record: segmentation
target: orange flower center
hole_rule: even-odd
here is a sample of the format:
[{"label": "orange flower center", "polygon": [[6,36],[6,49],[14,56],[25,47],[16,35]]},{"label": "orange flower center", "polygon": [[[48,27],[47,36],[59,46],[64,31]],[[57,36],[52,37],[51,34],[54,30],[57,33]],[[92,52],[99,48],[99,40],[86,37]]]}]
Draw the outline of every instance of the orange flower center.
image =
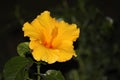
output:
[{"label": "orange flower center", "polygon": [[48,48],[53,48],[53,47],[51,43],[44,42],[43,45]]},{"label": "orange flower center", "polygon": [[48,42],[44,41],[43,44],[45,47],[53,49],[55,48],[52,44],[53,41],[56,36],[57,36],[58,32],[58,28],[56,26],[52,31],[51,37],[52,36],[50,40],[50,42]]}]

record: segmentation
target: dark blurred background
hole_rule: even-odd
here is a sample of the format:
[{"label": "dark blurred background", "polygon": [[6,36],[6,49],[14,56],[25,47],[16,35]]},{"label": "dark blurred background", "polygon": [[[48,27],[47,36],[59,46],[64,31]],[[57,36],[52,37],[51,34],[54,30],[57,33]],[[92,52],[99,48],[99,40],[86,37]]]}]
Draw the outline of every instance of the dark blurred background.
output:
[{"label": "dark blurred background", "polygon": [[[90,63],[86,69],[85,67],[86,72],[91,73],[91,70],[99,69],[102,69],[101,74],[98,75],[104,75],[102,79],[96,79],[98,78],[90,79],[85,79],[88,80],[119,80],[120,72],[120,63],[119,65],[120,59],[120,9],[120,1],[118,0],[0,0],[0,72],[2,73],[4,65],[11,57],[18,55],[16,49],[17,45],[21,42],[23,42],[27,40],[27,38],[24,38],[22,30],[22,26],[24,22],[29,21],[29,22],[33,20],[36,16],[45,10],[47,10],[51,11],[51,15],[55,15],[53,16],[57,18],[62,18],[70,23],[73,22],[78,24],[81,29],[81,36],[79,40],[81,46],[79,47],[81,51],[83,54],[80,55],[85,63]],[[92,76],[96,77],[98,76],[94,74],[98,72],[94,72]],[[90,58],[91,62],[85,62],[89,60]],[[109,21],[108,25],[106,21],[107,20]],[[106,27],[106,26],[110,26],[111,27]],[[104,27],[99,27],[102,26]],[[98,40],[97,42],[95,41]],[[103,62],[101,61],[104,60]],[[87,69],[92,69],[90,70]]]}]

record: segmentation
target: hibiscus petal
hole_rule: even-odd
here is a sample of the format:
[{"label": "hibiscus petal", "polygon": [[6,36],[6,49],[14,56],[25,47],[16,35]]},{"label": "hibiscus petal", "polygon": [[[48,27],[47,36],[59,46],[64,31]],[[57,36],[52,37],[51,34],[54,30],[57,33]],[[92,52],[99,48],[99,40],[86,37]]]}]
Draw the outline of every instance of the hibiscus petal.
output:
[{"label": "hibiscus petal", "polygon": [[41,60],[49,63],[50,64],[51,64],[57,61],[58,57],[56,54],[57,52],[58,54],[58,50],[54,50],[48,49],[45,47],[41,45],[39,45],[39,47],[34,49],[32,53],[33,56],[36,61],[40,61]]},{"label": "hibiscus petal", "polygon": [[62,45],[59,45],[59,47],[60,53],[57,53],[57,54],[59,57],[58,61],[61,62],[65,61],[66,59],[66,61],[71,59],[73,55],[74,56],[76,57],[78,55],[76,55],[74,50],[73,43],[72,41],[64,41],[60,44]]},{"label": "hibiscus petal", "polygon": [[45,32],[44,36],[45,34],[46,42],[48,42],[49,43],[52,37],[52,35],[51,37],[54,27],[55,29],[56,24],[56,20],[50,16],[50,12],[46,11],[43,13],[39,16],[38,15],[36,19],[39,21],[39,22],[45,29],[44,33]]},{"label": "hibiscus petal", "polygon": [[54,23],[56,22],[55,19],[50,16],[50,12],[46,11],[43,12],[45,13],[43,13],[39,16],[37,16],[37,18],[39,21],[41,25],[42,25],[48,30],[52,28],[52,30],[55,26]]},{"label": "hibiscus petal", "polygon": [[76,41],[76,40],[79,36],[80,31],[75,24],[71,24],[71,25],[66,23],[63,21],[61,21],[58,25],[57,29],[58,27],[58,32],[57,36],[53,39],[53,43],[51,43],[55,46],[60,46],[58,45],[62,43],[59,43],[65,40],[72,41],[72,42],[75,41]]},{"label": "hibiscus petal", "polygon": [[72,57],[73,55],[74,57],[75,53],[70,53],[67,51],[62,50],[58,53],[57,54],[59,57],[57,61],[60,62],[64,62],[70,60]]},{"label": "hibiscus petal", "polygon": [[58,35],[60,39],[62,36],[62,40],[69,40],[74,41],[78,38],[76,37],[79,37],[80,30],[77,28],[76,24],[70,24],[66,23],[63,21],[59,22],[59,26],[58,24],[59,28],[58,26],[59,30],[58,28],[59,31],[58,32],[59,34]]},{"label": "hibiscus petal", "polygon": [[22,28],[24,32],[24,36],[26,36],[30,37],[30,40],[34,40],[38,38],[39,34],[33,26],[27,22],[23,25],[25,26]]},{"label": "hibiscus petal", "polygon": [[31,24],[35,29],[37,33],[38,31],[39,35],[38,39],[42,41],[44,41],[46,36],[44,35],[46,35],[45,30],[45,28],[39,23],[38,19],[34,19]]}]

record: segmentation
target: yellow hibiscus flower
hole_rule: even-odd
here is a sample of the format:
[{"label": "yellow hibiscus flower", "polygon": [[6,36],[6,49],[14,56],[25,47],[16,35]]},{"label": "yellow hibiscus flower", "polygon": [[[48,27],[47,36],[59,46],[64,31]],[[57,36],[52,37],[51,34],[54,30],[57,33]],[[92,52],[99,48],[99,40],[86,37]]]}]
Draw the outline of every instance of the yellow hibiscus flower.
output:
[{"label": "yellow hibiscus flower", "polygon": [[36,19],[34,19],[31,23],[27,22],[23,25],[24,36],[28,36],[30,38],[30,42],[29,46],[32,51],[33,58],[37,61],[44,61],[50,64],[55,63],[56,61],[60,62],[64,62],[71,59],[74,55],[75,57],[77,56],[74,50],[73,42],[76,41],[76,40],[79,36],[80,31],[79,28],[77,28],[76,24],[69,24],[63,21],[57,21],[54,17],[53,19],[50,15],[50,12],[48,11],[44,11],[44,12],[40,14],[42,15],[38,15]]}]

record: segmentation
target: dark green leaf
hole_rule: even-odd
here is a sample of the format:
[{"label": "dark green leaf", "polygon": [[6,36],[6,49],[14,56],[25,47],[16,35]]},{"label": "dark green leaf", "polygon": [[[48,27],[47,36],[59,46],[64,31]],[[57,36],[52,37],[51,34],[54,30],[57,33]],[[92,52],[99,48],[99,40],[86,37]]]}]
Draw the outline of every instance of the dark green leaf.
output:
[{"label": "dark green leaf", "polygon": [[28,59],[23,57],[17,56],[18,57],[14,57],[8,61],[5,65],[4,70],[4,79],[7,80],[24,80],[25,76],[25,70],[27,70],[28,66],[31,66],[32,64],[32,62],[28,60]]},{"label": "dark green leaf", "polygon": [[25,57],[26,54],[30,52],[29,46],[29,42],[22,42],[24,43],[20,43],[17,48],[17,51],[20,56]]},{"label": "dark green leaf", "polygon": [[49,70],[46,72],[46,76],[45,76],[47,80],[65,80],[61,72],[59,71],[53,70]]}]

